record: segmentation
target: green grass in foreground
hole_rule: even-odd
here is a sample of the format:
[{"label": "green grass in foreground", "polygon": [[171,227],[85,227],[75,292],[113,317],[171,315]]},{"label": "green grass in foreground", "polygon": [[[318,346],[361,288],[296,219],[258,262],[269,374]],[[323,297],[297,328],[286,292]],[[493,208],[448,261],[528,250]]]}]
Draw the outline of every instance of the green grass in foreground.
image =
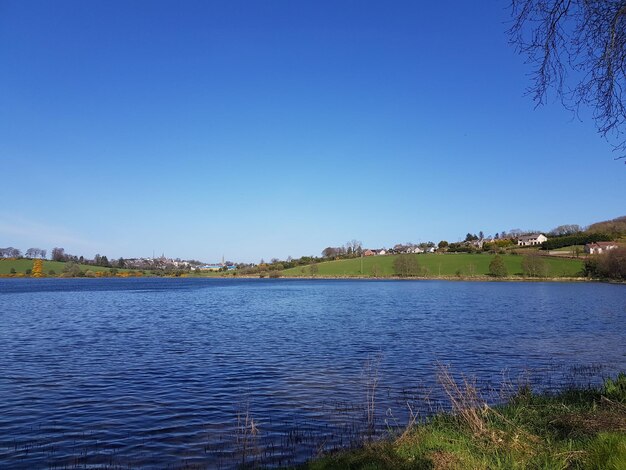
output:
[{"label": "green grass in foreground", "polygon": [[[450,254],[421,254],[415,255],[420,265],[427,270],[427,277],[448,276],[456,276],[458,271],[463,276],[484,276],[489,274],[489,264],[495,256],[490,254]],[[325,262],[317,264],[319,276],[356,276],[360,275],[371,276],[377,272],[382,276],[389,276],[394,275],[393,263],[396,256],[376,256]],[[579,274],[583,266],[583,260],[551,257],[542,257],[548,268],[548,277],[572,277]],[[510,275],[522,275],[522,264],[523,256],[515,255],[501,255]],[[297,267],[283,271],[283,276],[306,276],[310,275],[309,267]],[[362,262],[363,272],[360,271]]]},{"label": "green grass in foreground", "polygon": [[476,409],[474,415],[461,413],[438,415],[426,422],[410,428],[394,440],[369,444],[359,449],[336,453],[308,463],[302,467],[314,470],[345,469],[558,469],[626,469],[626,375],[620,374],[621,379],[617,384],[622,390],[611,394],[606,391],[576,390],[565,392],[557,396],[538,396],[528,392],[518,394],[506,406]]},{"label": "green grass in foreground", "polygon": [[[15,260],[9,259],[2,259],[0,262],[0,275],[8,275],[11,271],[11,267],[15,269],[16,273],[26,273],[26,270],[33,268],[33,260],[25,259],[19,259]],[[66,264],[65,262],[49,261],[51,260],[44,260],[43,267],[43,272],[46,276],[52,270],[58,275],[62,273]],[[97,266],[83,265],[79,265],[80,269],[84,271],[90,270],[94,272],[99,271],[109,272],[111,268]],[[121,271],[128,271],[126,270],[118,270]]]}]

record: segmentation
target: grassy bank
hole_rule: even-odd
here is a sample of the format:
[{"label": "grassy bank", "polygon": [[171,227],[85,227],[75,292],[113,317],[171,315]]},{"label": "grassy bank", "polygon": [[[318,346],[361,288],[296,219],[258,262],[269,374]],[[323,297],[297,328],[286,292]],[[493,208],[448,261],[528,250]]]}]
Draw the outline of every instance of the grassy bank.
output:
[{"label": "grassy bank", "polygon": [[308,463],[303,468],[319,470],[328,469],[592,469],[626,469],[626,375],[621,374],[617,380],[609,380],[601,390],[570,390],[554,396],[532,394],[528,389],[522,389],[505,405],[491,408],[480,402],[471,386],[466,384],[458,385],[450,378],[445,386],[453,406],[453,413],[440,414],[420,424],[411,426],[401,435],[392,440],[368,444],[361,448],[333,454]]},{"label": "grassy bank", "polygon": [[[487,276],[489,272],[489,265],[495,256],[488,254],[460,254],[424,254],[414,255],[421,267],[425,269],[426,277],[452,277]],[[317,263],[317,276],[390,276],[395,275],[394,265],[395,255],[389,256],[376,256],[332,261]],[[576,259],[571,259],[552,257],[542,257],[549,277],[576,277],[583,268],[583,261]],[[522,264],[523,256],[515,255],[503,255],[502,258],[509,275],[516,276],[522,276]],[[297,267],[282,271],[283,275],[290,277],[307,276],[311,274],[310,267]]]},{"label": "grassy bank", "polygon": [[[0,259],[0,276],[7,276],[12,274],[13,269],[17,275],[26,275],[33,267],[33,260],[29,259]],[[48,260],[44,260],[42,271],[45,276],[57,276],[63,273],[67,263]],[[90,271],[94,273],[98,272],[109,273],[113,268],[80,264],[77,264],[78,268],[84,272]],[[129,272],[127,269],[117,269],[116,271],[120,273]],[[52,270],[53,274],[49,274]]]}]

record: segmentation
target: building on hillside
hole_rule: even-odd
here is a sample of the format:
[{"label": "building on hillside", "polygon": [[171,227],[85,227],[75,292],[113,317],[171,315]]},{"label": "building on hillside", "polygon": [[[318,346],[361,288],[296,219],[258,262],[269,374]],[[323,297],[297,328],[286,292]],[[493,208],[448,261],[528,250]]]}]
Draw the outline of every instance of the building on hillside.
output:
[{"label": "building on hillside", "polygon": [[607,252],[614,249],[618,248],[617,244],[613,242],[596,242],[594,243],[589,243],[585,245],[585,252],[589,254],[599,254]]},{"label": "building on hillside", "polygon": [[549,239],[543,234],[532,234],[530,235],[520,236],[518,239],[518,246],[531,246],[540,245]]},{"label": "building on hillside", "polygon": [[370,249],[368,249],[363,252],[364,257],[365,256],[375,256],[376,254],[376,252]]},{"label": "building on hillside", "polygon": [[469,242],[471,246],[473,246],[479,249],[483,249],[484,239],[479,239],[477,240],[473,240]]}]

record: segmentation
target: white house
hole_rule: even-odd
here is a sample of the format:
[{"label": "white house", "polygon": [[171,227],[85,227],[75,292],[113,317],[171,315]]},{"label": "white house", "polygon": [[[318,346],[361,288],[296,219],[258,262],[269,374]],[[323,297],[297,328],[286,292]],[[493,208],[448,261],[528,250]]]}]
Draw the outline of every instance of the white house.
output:
[{"label": "white house", "polygon": [[585,245],[585,252],[589,254],[600,254],[618,248],[617,244],[613,242],[597,242],[595,243],[590,243]]},{"label": "white house", "polygon": [[549,239],[543,234],[533,234],[531,235],[520,236],[518,239],[518,246],[530,246],[539,245]]}]

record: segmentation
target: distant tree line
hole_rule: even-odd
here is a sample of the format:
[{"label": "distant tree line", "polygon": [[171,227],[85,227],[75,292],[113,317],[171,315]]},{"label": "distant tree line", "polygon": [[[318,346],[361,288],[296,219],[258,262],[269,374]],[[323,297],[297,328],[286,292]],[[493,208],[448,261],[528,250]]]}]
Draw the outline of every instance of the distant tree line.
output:
[{"label": "distant tree line", "polygon": [[13,247],[8,247],[6,248],[0,248],[0,258],[21,258],[22,254],[20,250]]},{"label": "distant tree line", "polygon": [[0,248],[0,258],[12,258],[19,259],[17,258],[38,259],[45,259],[47,255],[47,250],[38,248],[28,248],[24,254],[19,249],[12,247],[8,247],[6,248]]},{"label": "distant tree line", "polygon": [[363,252],[362,242],[353,239],[342,246],[334,247],[326,247],[322,252],[322,257],[328,259],[343,259],[357,257],[361,256]]}]

